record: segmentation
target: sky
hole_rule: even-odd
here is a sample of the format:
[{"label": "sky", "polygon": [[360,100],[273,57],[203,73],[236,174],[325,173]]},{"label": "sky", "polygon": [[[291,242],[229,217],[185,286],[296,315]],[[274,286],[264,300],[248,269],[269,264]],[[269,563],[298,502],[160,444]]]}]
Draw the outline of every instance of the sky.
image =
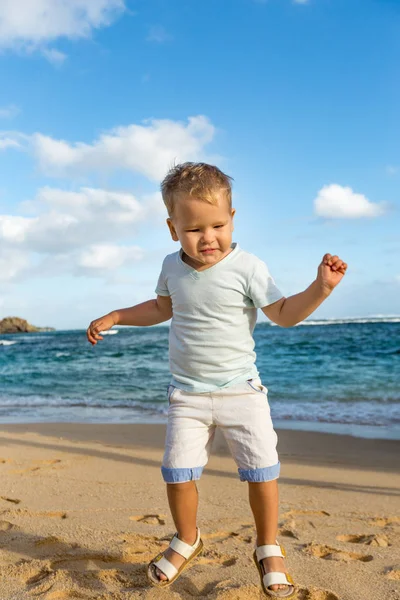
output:
[{"label": "sky", "polygon": [[263,259],[285,297],[305,290],[315,278],[324,253],[336,254],[348,264],[346,276],[325,302],[313,313],[312,318],[336,318],[400,314],[400,3],[396,0],[99,0],[1,0],[0,9],[0,318],[17,315],[36,325],[67,329],[85,328],[100,315],[156,297],[154,291],[164,256],[180,248],[171,238],[165,221],[167,214],[160,195],[160,182],[171,165],[188,160],[214,163],[233,178],[233,204],[236,209],[233,241]]}]

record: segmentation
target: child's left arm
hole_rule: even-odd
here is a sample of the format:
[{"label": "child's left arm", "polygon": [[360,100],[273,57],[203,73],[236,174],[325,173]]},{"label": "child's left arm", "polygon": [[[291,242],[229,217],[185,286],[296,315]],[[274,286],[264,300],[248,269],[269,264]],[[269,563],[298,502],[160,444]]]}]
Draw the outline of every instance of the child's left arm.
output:
[{"label": "child's left arm", "polygon": [[318,268],[317,278],[307,289],[302,292],[286,298],[282,298],[278,301],[262,308],[265,315],[273,322],[283,327],[291,327],[302,321],[315,311],[318,306],[326,299],[341,280],[345,274],[347,269],[347,264],[335,255],[325,254]]}]

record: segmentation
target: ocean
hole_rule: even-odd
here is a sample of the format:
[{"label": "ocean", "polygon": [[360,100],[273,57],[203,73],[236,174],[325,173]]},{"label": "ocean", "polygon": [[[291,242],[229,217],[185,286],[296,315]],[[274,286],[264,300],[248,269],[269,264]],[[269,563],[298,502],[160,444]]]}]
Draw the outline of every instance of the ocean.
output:
[{"label": "ocean", "polygon": [[[387,318],[323,321],[310,320],[288,330],[266,323],[258,323],[255,330],[257,365],[263,382],[269,390],[268,397],[275,428],[322,431],[374,438],[400,439],[400,317]],[[168,326],[156,326],[148,328],[114,328],[94,347],[88,343],[85,330],[73,330],[24,334],[0,335],[0,423],[56,422],[117,423],[165,423],[168,408],[167,389],[170,378],[168,367]]]}]

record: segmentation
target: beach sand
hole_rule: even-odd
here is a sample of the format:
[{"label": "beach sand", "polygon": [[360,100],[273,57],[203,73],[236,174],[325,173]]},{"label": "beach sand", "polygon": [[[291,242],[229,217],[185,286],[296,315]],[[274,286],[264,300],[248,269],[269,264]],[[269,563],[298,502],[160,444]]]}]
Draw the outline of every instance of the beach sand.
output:
[{"label": "beach sand", "polygon": [[[252,557],[255,538],[255,528],[248,500],[248,484],[239,480],[236,466],[219,432],[215,439],[211,457],[197,486],[199,491],[198,523],[204,543],[204,551],[173,585],[161,591],[149,583],[145,573],[148,561],[165,548],[175,531],[160,470],[165,436],[165,425],[106,425],[63,423],[19,425],[0,425],[1,514],[0,519],[0,600],[40,599],[47,600],[82,599],[198,599],[241,600],[265,598]],[[278,429],[278,450],[281,463],[279,539],[287,551],[286,566],[298,587],[297,600],[400,600],[400,506],[399,441],[375,440],[329,434]]]}]

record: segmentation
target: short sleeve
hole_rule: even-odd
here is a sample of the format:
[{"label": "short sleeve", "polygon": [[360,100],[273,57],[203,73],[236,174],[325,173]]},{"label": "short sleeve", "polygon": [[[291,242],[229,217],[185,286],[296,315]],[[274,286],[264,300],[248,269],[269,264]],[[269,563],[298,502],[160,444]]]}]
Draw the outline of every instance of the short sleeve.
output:
[{"label": "short sleeve", "polygon": [[165,266],[165,259],[162,266],[162,268],[161,273],[160,273],[157,285],[155,289],[156,294],[160,295],[161,296],[170,296],[170,293],[168,289],[167,282]]},{"label": "short sleeve", "polygon": [[265,262],[259,259],[258,258],[255,262],[254,268],[248,284],[248,294],[256,308],[262,308],[277,301],[283,297],[283,295],[275,283]]}]

